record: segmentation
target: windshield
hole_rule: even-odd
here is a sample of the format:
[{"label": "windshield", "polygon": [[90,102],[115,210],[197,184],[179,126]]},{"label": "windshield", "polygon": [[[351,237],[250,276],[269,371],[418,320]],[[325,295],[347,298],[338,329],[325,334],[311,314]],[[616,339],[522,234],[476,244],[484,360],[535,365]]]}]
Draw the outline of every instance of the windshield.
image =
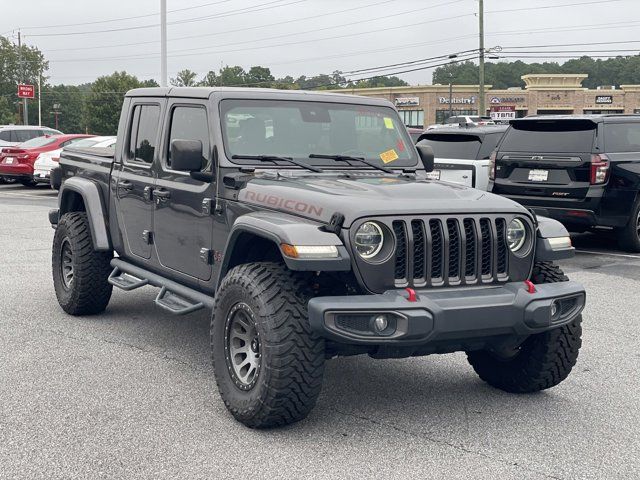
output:
[{"label": "windshield", "polygon": [[77,138],[79,139],[72,140],[69,145],[75,147],[91,147],[98,143],[98,141],[93,138]]},{"label": "windshield", "polygon": [[590,152],[593,146],[596,128],[596,124],[590,121],[576,120],[565,121],[559,120],[540,120],[538,121],[529,121],[515,122],[507,131],[500,147],[502,151],[516,152],[551,153],[579,153]]},{"label": "windshield", "polygon": [[[252,100],[222,100],[221,105],[224,145],[227,157],[247,155],[263,155],[289,157],[309,164],[345,168],[345,164],[329,159],[309,158],[309,155],[344,155],[361,157],[378,165],[392,168],[418,166],[418,158],[406,129],[393,109],[387,107],[294,101]],[[250,159],[235,159],[233,163],[252,164],[260,163]],[[371,168],[361,164],[353,164],[357,168]],[[261,163],[267,169],[268,164]]]},{"label": "windshield", "polygon": [[40,136],[24,142],[20,144],[20,148],[36,148],[52,144],[57,140],[51,137]]},{"label": "windshield", "polygon": [[442,158],[451,159],[476,159],[481,145],[479,137],[471,135],[432,134],[423,136],[418,145],[428,145],[432,147],[434,153],[434,157],[438,159]]}]

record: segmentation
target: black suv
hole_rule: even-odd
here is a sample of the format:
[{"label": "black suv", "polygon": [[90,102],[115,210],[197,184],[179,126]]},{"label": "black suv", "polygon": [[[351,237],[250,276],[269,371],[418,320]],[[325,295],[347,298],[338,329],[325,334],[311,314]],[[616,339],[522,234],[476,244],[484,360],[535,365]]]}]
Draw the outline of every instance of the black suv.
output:
[{"label": "black suv", "polygon": [[640,252],[640,199],[638,195],[640,188],[640,115],[586,115],[582,116],[535,116],[513,121],[494,154],[491,174],[493,181],[492,191],[517,201],[541,214],[561,221],[570,230],[580,232],[596,227],[604,227],[616,231],[622,247],[632,251]]}]

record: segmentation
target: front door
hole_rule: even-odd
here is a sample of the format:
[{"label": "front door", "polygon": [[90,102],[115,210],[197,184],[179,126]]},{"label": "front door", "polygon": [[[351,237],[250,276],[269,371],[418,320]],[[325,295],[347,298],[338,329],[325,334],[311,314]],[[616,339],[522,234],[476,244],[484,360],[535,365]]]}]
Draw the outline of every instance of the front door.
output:
[{"label": "front door", "polygon": [[122,161],[115,166],[113,175],[115,182],[118,222],[124,234],[125,246],[132,255],[147,259],[151,256],[153,204],[151,195],[155,182],[152,166],[156,153],[156,147],[159,141],[159,124],[161,116],[161,109],[160,104],[147,103],[132,104],[127,125],[127,136],[123,150]]},{"label": "front door", "polygon": [[163,139],[163,143],[154,191],[154,226],[155,236],[154,243],[159,261],[164,268],[181,273],[195,279],[206,281],[211,278],[213,257],[212,250],[214,184],[193,178],[188,173],[172,170],[171,165],[170,146],[173,139],[201,141],[203,154],[201,172],[212,173],[212,148],[210,140],[209,117],[205,102],[201,100],[175,99],[169,103],[165,120],[168,130]]}]

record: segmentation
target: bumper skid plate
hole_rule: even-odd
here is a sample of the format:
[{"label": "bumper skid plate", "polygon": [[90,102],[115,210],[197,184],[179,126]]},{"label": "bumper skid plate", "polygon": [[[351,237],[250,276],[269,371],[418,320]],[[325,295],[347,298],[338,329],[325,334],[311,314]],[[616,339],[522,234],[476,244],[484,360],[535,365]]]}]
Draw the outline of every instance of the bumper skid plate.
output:
[{"label": "bumper skid plate", "polygon": [[324,337],[341,343],[379,345],[383,344],[416,345],[443,340],[465,340],[498,335],[511,335],[524,336],[555,328],[570,322],[578,316],[584,307],[586,298],[584,287],[578,283],[569,281],[550,284],[535,285],[535,292],[529,293],[526,283],[520,282],[507,283],[499,286],[417,291],[416,301],[409,301],[409,293],[402,290],[393,290],[377,295],[319,297],[311,299],[308,306],[310,326]]}]

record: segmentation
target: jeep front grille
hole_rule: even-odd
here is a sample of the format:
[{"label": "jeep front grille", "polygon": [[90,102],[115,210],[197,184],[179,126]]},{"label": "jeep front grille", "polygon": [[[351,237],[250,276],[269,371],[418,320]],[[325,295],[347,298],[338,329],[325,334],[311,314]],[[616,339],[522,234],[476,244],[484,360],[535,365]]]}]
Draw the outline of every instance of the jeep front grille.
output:
[{"label": "jeep front grille", "polygon": [[429,217],[407,220],[394,220],[392,226],[396,240],[395,263],[395,287],[409,286],[422,287],[451,286],[463,284],[489,283],[508,280],[508,250],[506,242],[506,222],[505,218],[466,217],[434,218]]}]

